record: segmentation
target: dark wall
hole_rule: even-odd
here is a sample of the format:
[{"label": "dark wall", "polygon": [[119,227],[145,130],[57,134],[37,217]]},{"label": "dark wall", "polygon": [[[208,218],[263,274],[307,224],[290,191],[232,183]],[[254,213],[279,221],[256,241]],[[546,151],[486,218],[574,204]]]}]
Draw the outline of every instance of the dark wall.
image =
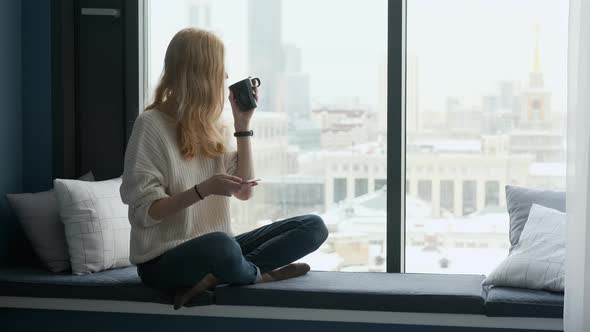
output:
[{"label": "dark wall", "polygon": [[[32,256],[29,244],[5,198],[6,193],[37,192],[50,189],[54,177],[72,178],[92,170],[98,180],[121,176],[123,165],[123,155],[128,131],[138,112],[138,81],[137,0],[23,0],[19,1],[0,1],[0,265],[6,264],[9,257],[11,261],[29,261]],[[123,14],[117,17],[99,16],[80,16],[81,7],[100,8],[119,8]]]},{"label": "dark wall", "polygon": [[50,9],[50,0],[25,0],[21,1],[0,1],[0,192],[0,265],[13,261],[32,258],[31,248],[5,198],[6,193],[14,193],[46,190],[51,186],[52,142],[51,104]]},{"label": "dark wall", "polygon": [[21,69],[22,65],[21,56],[21,3],[17,1],[0,1],[0,130],[0,262],[5,261],[8,255],[9,246],[12,244],[10,235],[16,226],[14,217],[9,208],[4,194],[11,192],[19,192],[22,188],[22,148],[23,144],[22,117],[22,74]]},{"label": "dark wall", "polygon": [[22,139],[23,149],[23,191],[30,192],[44,191],[52,186],[52,120],[51,107],[52,103],[51,94],[51,24],[50,20],[51,0],[22,0],[22,22],[21,29],[22,39],[21,43],[22,49],[22,79],[23,135]]}]

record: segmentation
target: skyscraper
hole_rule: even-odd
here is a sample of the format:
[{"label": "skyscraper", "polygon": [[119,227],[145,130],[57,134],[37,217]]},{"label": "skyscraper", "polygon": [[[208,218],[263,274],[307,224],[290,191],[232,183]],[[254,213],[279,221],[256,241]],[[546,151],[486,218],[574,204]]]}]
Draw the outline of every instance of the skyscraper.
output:
[{"label": "skyscraper", "polygon": [[248,48],[249,74],[253,77],[258,77],[262,80],[261,88],[262,90],[259,102],[258,110],[275,112],[282,111],[283,85],[283,63],[282,40],[282,0],[249,0],[248,7]]},{"label": "skyscraper", "polygon": [[291,119],[296,118],[300,119],[305,118],[309,118],[311,114],[310,89],[309,80],[309,76],[301,71],[301,49],[294,45],[285,45],[283,49],[284,61],[284,67],[283,86],[285,91],[283,100],[284,110]]},{"label": "skyscraper", "polygon": [[387,129],[387,54],[385,53],[381,55],[381,59],[377,68],[377,109],[377,128],[376,128],[379,134],[385,134]]},{"label": "skyscraper", "polygon": [[410,133],[419,132],[421,128],[420,126],[419,93],[419,62],[418,57],[415,51],[409,51],[406,57],[406,130]]},{"label": "skyscraper", "polygon": [[302,71],[302,53],[300,48],[295,45],[289,44],[283,45],[284,64],[283,68],[284,76],[284,91],[283,108],[289,119],[289,144],[294,145],[306,150],[315,149],[320,148],[320,135],[321,129],[318,124],[311,120],[311,107],[310,92],[309,75]]}]

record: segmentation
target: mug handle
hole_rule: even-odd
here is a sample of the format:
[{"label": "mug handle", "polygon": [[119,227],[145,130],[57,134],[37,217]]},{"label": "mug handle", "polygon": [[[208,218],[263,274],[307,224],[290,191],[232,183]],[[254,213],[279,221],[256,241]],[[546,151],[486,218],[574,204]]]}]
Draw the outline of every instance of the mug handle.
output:
[{"label": "mug handle", "polygon": [[261,80],[258,78],[254,78],[251,80],[252,82],[253,87],[259,87],[261,84]]}]

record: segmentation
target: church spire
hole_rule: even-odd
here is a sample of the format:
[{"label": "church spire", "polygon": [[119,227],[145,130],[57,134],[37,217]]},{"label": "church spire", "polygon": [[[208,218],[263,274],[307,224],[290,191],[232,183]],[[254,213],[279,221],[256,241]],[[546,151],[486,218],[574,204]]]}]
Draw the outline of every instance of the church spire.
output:
[{"label": "church spire", "polygon": [[544,84],[543,79],[543,75],[540,68],[540,54],[539,41],[540,27],[539,23],[534,25],[535,39],[534,55],[533,64],[533,69],[529,77],[529,88],[543,88]]}]

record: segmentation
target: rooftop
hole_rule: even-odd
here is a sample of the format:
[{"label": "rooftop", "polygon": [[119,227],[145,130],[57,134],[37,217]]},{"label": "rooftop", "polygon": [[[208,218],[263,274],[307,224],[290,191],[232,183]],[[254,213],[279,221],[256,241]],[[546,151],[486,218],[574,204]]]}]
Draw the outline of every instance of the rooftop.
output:
[{"label": "rooftop", "polygon": [[426,140],[413,142],[410,144],[408,144],[408,148],[428,150],[428,152],[436,152],[440,153],[449,152],[459,152],[480,153],[482,149],[482,145],[480,140],[466,140],[448,139],[446,140]]},{"label": "rooftop", "polygon": [[532,163],[529,167],[529,175],[533,176],[556,177],[566,177],[566,163],[559,163],[541,162],[538,163]]},{"label": "rooftop", "polygon": [[[487,208],[467,216],[447,217],[436,218],[432,217],[433,211],[430,203],[411,196],[406,196],[406,226],[408,231],[471,233],[508,233],[508,212],[503,208],[499,207]],[[385,188],[341,203],[321,215],[326,224],[337,225],[353,229],[355,225],[386,224],[386,188]]]}]

